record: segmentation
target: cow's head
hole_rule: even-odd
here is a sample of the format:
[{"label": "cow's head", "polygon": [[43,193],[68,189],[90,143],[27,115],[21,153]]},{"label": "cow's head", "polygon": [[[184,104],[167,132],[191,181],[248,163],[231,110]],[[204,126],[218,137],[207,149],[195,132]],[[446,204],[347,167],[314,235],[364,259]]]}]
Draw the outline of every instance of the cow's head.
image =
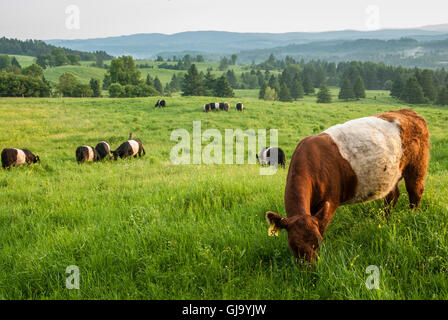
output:
[{"label": "cow's head", "polygon": [[37,154],[34,158],[33,163],[40,163],[40,158]]},{"label": "cow's head", "polygon": [[113,151],[111,151],[112,155],[114,160],[117,160],[119,155],[119,151],[117,150]]},{"label": "cow's head", "polygon": [[316,260],[320,242],[322,241],[322,229],[319,225],[319,216],[328,209],[328,203],[326,203],[316,216],[308,215],[299,215],[288,218],[285,218],[273,212],[266,212],[266,218],[269,224],[275,226],[275,229],[280,230],[285,229],[288,234],[288,241],[289,247],[296,259],[302,258],[313,264]]}]

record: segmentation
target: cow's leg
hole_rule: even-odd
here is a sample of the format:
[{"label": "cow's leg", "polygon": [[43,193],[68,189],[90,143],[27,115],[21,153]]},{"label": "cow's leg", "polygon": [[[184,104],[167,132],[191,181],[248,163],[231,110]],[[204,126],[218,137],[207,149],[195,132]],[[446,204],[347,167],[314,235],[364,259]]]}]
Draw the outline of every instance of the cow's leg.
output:
[{"label": "cow's leg", "polygon": [[409,197],[409,203],[410,201],[409,207],[412,209],[417,210],[424,190],[424,180],[426,173],[426,164],[423,164],[416,167],[407,168],[404,173],[405,184]]},{"label": "cow's leg", "polygon": [[384,202],[386,218],[390,215],[391,209],[392,209],[396,206],[400,193],[398,186],[398,181],[397,184],[393,190],[385,197]]},{"label": "cow's leg", "polygon": [[338,205],[334,203],[330,203],[329,201],[326,201],[320,209],[315,212],[310,213],[318,219],[319,227],[319,232],[320,232],[322,237],[323,237],[327,227],[331,220],[335,212],[338,207]]}]

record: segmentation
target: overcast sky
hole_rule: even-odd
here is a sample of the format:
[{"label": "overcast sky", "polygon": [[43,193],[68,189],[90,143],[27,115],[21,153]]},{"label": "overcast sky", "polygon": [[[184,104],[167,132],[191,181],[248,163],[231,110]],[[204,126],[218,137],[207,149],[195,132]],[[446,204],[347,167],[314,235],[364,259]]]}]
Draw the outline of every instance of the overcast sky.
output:
[{"label": "overcast sky", "polygon": [[342,30],[346,29],[367,30],[382,28],[405,28],[448,23],[448,0],[438,0],[413,1],[405,0],[278,0],[103,0],[0,0],[0,36],[12,37],[22,39],[69,39],[102,37],[140,33],[166,33],[170,34],[184,31],[213,30],[244,32],[267,32],[276,33],[285,32]]}]

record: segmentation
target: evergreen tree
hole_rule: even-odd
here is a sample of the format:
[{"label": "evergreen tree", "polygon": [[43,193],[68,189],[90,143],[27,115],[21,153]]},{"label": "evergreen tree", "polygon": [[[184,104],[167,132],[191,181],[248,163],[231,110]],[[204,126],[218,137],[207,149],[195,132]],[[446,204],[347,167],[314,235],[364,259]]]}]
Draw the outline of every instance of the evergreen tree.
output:
[{"label": "evergreen tree", "polygon": [[150,74],[147,74],[146,81],[145,83],[149,86],[154,86],[154,81]]},{"label": "evergreen tree", "polygon": [[415,76],[411,76],[407,81],[402,94],[400,98],[407,102],[413,104],[420,104],[425,102],[424,94],[423,90]]},{"label": "evergreen tree", "polygon": [[353,91],[354,89],[354,94],[357,99],[365,98],[366,96],[364,83],[362,77],[359,76],[356,80],[354,86]]},{"label": "evergreen tree", "polygon": [[11,65],[14,66],[19,67],[17,68],[21,69],[21,66],[16,58],[17,57],[12,57],[11,61]]},{"label": "evergreen tree", "polygon": [[304,90],[301,82],[299,78],[296,76],[293,81],[290,91],[291,93],[291,97],[295,100],[302,98],[303,98],[304,94]]},{"label": "evergreen tree", "polygon": [[200,74],[199,74],[195,65],[196,64],[192,64],[189,69],[187,73],[185,75],[182,84],[183,96],[199,96],[203,95],[203,87],[202,87]]},{"label": "evergreen tree", "polygon": [[263,82],[260,88],[259,95],[259,99],[264,99],[266,91],[267,86],[266,82]]},{"label": "evergreen tree", "polygon": [[425,70],[421,73],[420,78],[420,84],[423,90],[424,94],[424,96],[430,100],[431,101],[435,101],[437,94],[437,89],[435,85],[434,84],[433,72],[429,70]]},{"label": "evergreen tree", "polygon": [[221,76],[221,77],[217,79],[216,84],[215,92],[215,96],[220,97],[233,97],[234,95],[233,89],[232,88],[224,75]]},{"label": "evergreen tree", "polygon": [[271,89],[273,89],[278,94],[280,91],[280,84],[277,78],[273,75],[272,74],[269,80],[268,85]]},{"label": "evergreen tree", "polygon": [[313,83],[311,79],[311,78],[307,72],[304,76],[303,81],[303,88],[306,95],[313,94],[314,94],[315,90]]},{"label": "evergreen tree", "polygon": [[321,85],[319,91],[317,95],[317,103],[331,103],[332,100],[330,92],[327,86],[325,80]]},{"label": "evergreen tree", "polygon": [[290,91],[288,87],[284,82],[281,86],[280,91],[278,95],[278,99],[283,102],[290,102],[293,100],[291,96]]},{"label": "evergreen tree", "polygon": [[343,81],[343,83],[339,93],[338,98],[342,100],[346,100],[353,99],[355,98],[355,94],[352,86],[350,81],[348,77]]},{"label": "evergreen tree", "polygon": [[438,94],[437,100],[437,104],[440,105],[448,105],[448,86],[446,86],[441,88]]},{"label": "evergreen tree", "polygon": [[233,70],[232,68],[232,70],[228,70],[226,74],[227,81],[229,82],[232,87],[232,88],[236,89],[238,86],[238,82],[235,74]]},{"label": "evergreen tree", "polygon": [[217,84],[217,78],[216,80],[209,70],[207,73],[204,77],[203,82],[203,86],[205,89],[205,95],[210,96],[214,95],[215,93],[216,88]]},{"label": "evergreen tree", "polygon": [[404,85],[405,85],[401,77],[397,77],[393,83],[390,95],[395,98],[400,99],[402,94],[404,90]]},{"label": "evergreen tree", "polygon": [[101,95],[101,90],[100,81],[97,79],[92,78],[90,81],[90,87],[93,92],[93,97],[100,97]]},{"label": "evergreen tree", "polygon": [[158,77],[157,75],[154,80],[154,88],[161,94],[163,94],[163,87],[161,82]]}]

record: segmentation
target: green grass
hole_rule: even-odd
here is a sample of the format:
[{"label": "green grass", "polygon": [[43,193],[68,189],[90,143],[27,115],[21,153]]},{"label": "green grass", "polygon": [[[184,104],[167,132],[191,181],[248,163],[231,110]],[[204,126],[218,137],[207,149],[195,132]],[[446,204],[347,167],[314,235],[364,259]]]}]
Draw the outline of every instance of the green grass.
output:
[{"label": "green grass", "polygon": [[27,67],[35,63],[36,58],[31,56],[17,55],[8,55],[11,57],[15,57],[21,66],[22,68]]},{"label": "green grass", "polygon": [[67,72],[71,73],[80,81],[84,83],[88,83],[91,78],[96,78],[102,81],[106,72],[106,69],[86,66],[77,66],[67,65],[63,66],[48,68],[44,70],[44,75],[46,79],[56,85],[59,81],[59,77],[63,74]]},{"label": "green grass", "polygon": [[[0,99],[0,147],[28,148],[41,156],[42,164],[0,171],[0,299],[448,299],[448,241],[447,237],[448,205],[448,108],[418,106],[413,108],[427,119],[431,135],[431,161],[421,208],[416,212],[409,211],[407,195],[402,185],[402,195],[388,222],[384,218],[381,201],[339,208],[330,224],[321,247],[319,262],[313,271],[295,264],[288,249],[285,231],[277,238],[269,238],[264,213],[269,209],[285,215],[283,200],[287,170],[279,170],[274,176],[260,176],[258,165],[172,165],[168,157],[175,143],[169,140],[172,129],[184,128],[191,132],[193,120],[202,120],[202,129],[279,128],[279,146],[284,149],[288,159],[301,139],[335,124],[352,119],[406,106],[398,104],[381,92],[368,92],[368,99],[352,102],[337,102],[327,105],[315,104],[313,96],[294,103],[267,102],[245,97],[245,110],[242,114],[235,111],[204,113],[201,106],[206,102],[223,99],[204,97],[167,97],[168,107],[164,109],[153,108],[155,98],[124,99]],[[75,160],[75,148],[80,145],[94,145],[104,138],[115,148],[128,137],[130,131],[143,141],[148,155],[138,159],[78,165]],[[76,264],[80,269],[80,290],[65,289],[65,268]],[[365,284],[369,264],[380,268],[380,290],[367,290]],[[241,99],[225,99],[233,104]]]}]

